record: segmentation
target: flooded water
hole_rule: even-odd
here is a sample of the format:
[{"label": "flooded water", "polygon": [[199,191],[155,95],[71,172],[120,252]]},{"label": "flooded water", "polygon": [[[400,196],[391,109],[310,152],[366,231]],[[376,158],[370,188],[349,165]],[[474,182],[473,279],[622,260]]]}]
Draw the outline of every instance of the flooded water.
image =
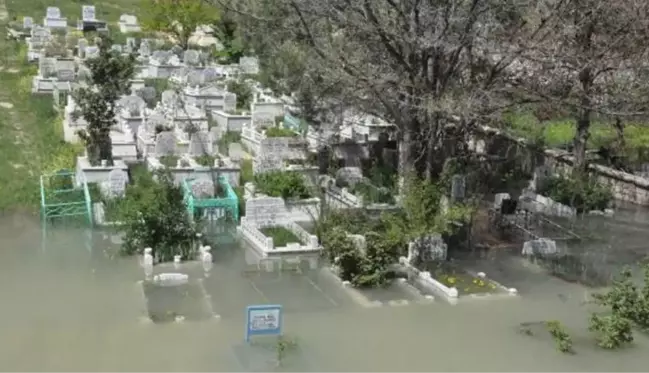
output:
[{"label": "flooded water", "polygon": [[[0,358],[3,370],[26,371],[245,371],[254,357],[235,353],[244,341],[244,307],[253,304],[282,304],[285,309],[284,319],[285,333],[297,339],[298,347],[283,369],[297,371],[519,371],[532,370],[557,371],[637,371],[646,369],[649,339],[637,332],[634,346],[621,351],[608,352],[598,349],[587,331],[588,310],[582,303],[587,294],[583,287],[561,281],[526,265],[514,255],[471,261],[473,266],[520,290],[521,296],[509,299],[469,300],[452,306],[439,299],[431,304],[420,304],[411,295],[392,289],[370,295],[384,306],[370,308],[362,307],[337,283],[318,271],[303,273],[266,273],[246,271],[244,250],[236,247],[213,247],[215,263],[209,277],[200,279],[212,311],[221,317],[175,323],[145,323],[146,305],[140,282],[144,275],[135,258],[112,257],[98,241],[88,250],[85,231],[67,228],[50,229],[43,245],[39,223],[29,218],[11,217],[0,220],[0,331]],[[558,354],[549,336],[543,333],[530,337],[517,333],[520,322],[556,319],[564,323],[573,337],[577,354],[573,356]],[[409,299],[408,305],[390,306],[389,299]],[[203,275],[197,270],[195,281]]]}]

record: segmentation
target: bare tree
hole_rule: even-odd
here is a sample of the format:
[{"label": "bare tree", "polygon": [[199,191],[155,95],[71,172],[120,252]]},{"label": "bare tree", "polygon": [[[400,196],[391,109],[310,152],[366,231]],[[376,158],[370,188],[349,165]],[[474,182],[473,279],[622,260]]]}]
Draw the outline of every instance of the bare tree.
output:
[{"label": "bare tree", "polygon": [[[630,118],[644,116],[647,110],[647,53],[649,45],[649,2],[638,0],[621,0],[613,2],[600,0],[563,0],[551,11],[547,6],[534,8],[535,16],[548,20],[546,27],[552,31],[551,36],[525,50],[520,60],[526,71],[519,82],[525,87],[528,97],[540,98],[558,110],[570,113],[577,125],[573,144],[574,166],[575,172],[584,172],[587,166],[586,149],[590,134],[591,124],[596,120],[605,120],[612,123],[620,138],[623,134],[623,123]],[[550,12],[554,13],[553,17],[547,16]]]},{"label": "bare tree", "polygon": [[[435,165],[444,157],[440,152],[448,123],[453,117],[461,127],[470,127],[487,114],[512,102],[511,66],[530,44],[547,37],[546,19],[531,24],[525,16],[529,9],[537,6],[538,0],[375,0],[371,1],[349,0],[245,0],[236,3],[238,13],[248,20],[246,27],[250,38],[258,41],[257,53],[277,58],[281,48],[293,48],[301,59],[298,87],[303,80],[317,88],[320,94],[379,116],[397,125],[400,145],[399,164],[401,174],[414,173],[430,177],[435,176]],[[285,71],[290,75],[296,71]]]}]

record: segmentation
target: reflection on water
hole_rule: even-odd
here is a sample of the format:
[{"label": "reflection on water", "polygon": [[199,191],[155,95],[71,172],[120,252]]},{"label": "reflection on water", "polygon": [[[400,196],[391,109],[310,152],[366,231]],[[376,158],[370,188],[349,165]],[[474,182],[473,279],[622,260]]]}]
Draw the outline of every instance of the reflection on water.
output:
[{"label": "reflection on water", "polygon": [[[463,370],[626,371],[646,369],[646,351],[649,341],[638,333],[635,346],[624,351],[606,352],[596,348],[586,330],[587,310],[583,304],[585,289],[548,276],[511,256],[472,262],[474,266],[500,281],[519,289],[523,296],[517,299],[468,301],[453,307],[441,301],[426,306],[411,302],[409,306],[364,308],[355,303],[342,288],[319,271],[269,273],[248,271],[242,248],[213,247],[215,266],[202,284],[213,309],[221,318],[194,322],[155,324],[141,322],[147,308],[140,283],[144,276],[135,259],[114,257],[110,241],[97,234],[91,253],[86,248],[82,229],[51,229],[46,239],[48,244],[41,247],[41,231],[37,223],[28,219],[6,218],[0,222],[0,311],[0,358],[3,370],[172,371],[195,371],[246,370],[245,365],[237,361],[235,352],[244,339],[244,309],[249,304],[279,303],[285,306],[285,332],[297,338],[300,349],[292,353],[301,355],[283,368],[288,370],[335,371],[375,370],[380,371]],[[556,319],[565,323],[573,336],[577,356],[565,356],[556,352],[550,339],[542,335],[531,337],[517,334],[519,322]],[[393,294],[397,288],[375,297],[383,302],[387,296],[410,299],[409,295]],[[198,269],[193,279],[204,276]],[[158,302],[171,302],[163,297]]]}]

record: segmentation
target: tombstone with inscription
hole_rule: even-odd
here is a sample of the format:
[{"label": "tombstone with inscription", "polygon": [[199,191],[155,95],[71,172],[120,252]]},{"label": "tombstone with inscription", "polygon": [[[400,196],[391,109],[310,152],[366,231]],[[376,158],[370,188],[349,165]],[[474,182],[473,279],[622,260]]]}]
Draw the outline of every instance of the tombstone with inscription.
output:
[{"label": "tombstone with inscription", "polygon": [[67,28],[67,18],[62,17],[60,9],[57,7],[48,7],[46,11],[46,15],[43,21],[43,26],[50,28]]},{"label": "tombstone with inscription", "polygon": [[525,256],[546,256],[558,254],[559,252],[555,241],[550,239],[544,238],[539,238],[541,239],[526,241],[523,245],[522,254]]},{"label": "tombstone with inscription", "polygon": [[122,14],[119,19],[120,32],[124,34],[129,33],[140,32],[141,30],[136,16],[127,14]]},{"label": "tombstone with inscription", "polygon": [[151,55],[151,47],[150,42],[146,39],[145,39],[141,41],[138,52],[140,56],[147,57]]},{"label": "tombstone with inscription", "polygon": [[39,59],[39,77],[47,79],[56,77],[57,73],[56,66],[56,58],[43,57]]},{"label": "tombstone with inscription", "polygon": [[223,111],[228,112],[236,110],[237,101],[237,97],[236,94],[228,92],[229,93],[225,93],[224,98]]},{"label": "tombstone with inscription", "polygon": [[209,133],[205,131],[201,131],[191,134],[190,138],[189,151],[192,156],[212,155],[214,151],[212,142]]},{"label": "tombstone with inscription", "polygon": [[241,70],[244,74],[249,74],[253,75],[259,73],[259,63],[257,58],[255,57],[241,57],[239,61],[239,65]]},{"label": "tombstone with inscription", "polygon": [[416,264],[417,261],[421,262],[444,261],[447,257],[448,247],[440,234],[433,234],[421,237],[410,242],[408,246],[408,257],[410,264]]},{"label": "tombstone with inscription", "polygon": [[68,69],[59,69],[57,72],[57,79],[60,81],[65,81],[70,82],[75,80],[75,74],[74,70]]},{"label": "tombstone with inscription", "polygon": [[23,17],[23,29],[27,30],[27,29],[31,30],[33,28],[34,24],[33,18],[31,17]]},{"label": "tombstone with inscription", "polygon": [[532,191],[543,190],[545,187],[548,181],[552,176],[552,171],[548,166],[542,165],[534,169],[533,176],[532,180],[529,187]]},{"label": "tombstone with inscription", "polygon": [[184,52],[183,57],[183,62],[187,65],[192,66],[196,66],[200,63],[199,56],[199,52],[195,50],[188,50]]},{"label": "tombstone with inscription", "polygon": [[77,28],[78,30],[86,32],[91,31],[102,31],[107,29],[106,22],[97,19],[96,14],[96,9],[94,5],[82,5],[82,19],[78,21]]},{"label": "tombstone with inscription", "polygon": [[90,59],[98,57],[99,53],[99,49],[98,47],[93,45],[94,46],[89,46],[85,48],[84,56],[86,59]]},{"label": "tombstone with inscription", "polygon": [[177,141],[176,137],[174,133],[170,131],[164,131],[159,133],[156,137],[155,148],[155,155],[158,157],[166,156],[175,155],[177,151]]},{"label": "tombstone with inscription", "polygon": [[240,162],[241,160],[245,155],[245,153],[240,143],[230,143],[228,146],[228,155],[230,159],[234,162]]},{"label": "tombstone with inscription", "polygon": [[457,174],[452,176],[451,183],[451,202],[459,202],[463,201],[465,197],[466,187],[466,179],[464,175]]},{"label": "tombstone with inscription", "polygon": [[118,197],[123,197],[125,193],[128,180],[128,174],[122,170],[118,169],[114,169],[108,173],[108,189],[109,197],[113,198]]}]

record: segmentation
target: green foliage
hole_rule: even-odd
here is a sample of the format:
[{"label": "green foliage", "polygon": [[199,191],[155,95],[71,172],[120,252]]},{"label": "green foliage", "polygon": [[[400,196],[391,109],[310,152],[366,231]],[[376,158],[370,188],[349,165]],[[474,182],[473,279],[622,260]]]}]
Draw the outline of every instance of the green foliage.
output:
[{"label": "green foliage", "polygon": [[572,339],[563,326],[559,321],[549,321],[545,323],[548,331],[555,341],[557,348],[560,352],[567,353],[574,353]]},{"label": "green foliage", "polygon": [[215,160],[219,159],[220,158],[209,155],[205,154],[200,156],[194,157],[194,160],[200,165],[206,167],[213,167],[214,165]]},{"label": "green foliage", "polygon": [[177,167],[178,160],[180,160],[181,159],[177,156],[173,155],[169,155],[165,156],[162,156],[158,158],[159,162],[164,166],[169,168],[173,168]]},{"label": "green foliage", "polygon": [[155,89],[156,95],[155,99],[150,101],[146,102],[148,107],[151,108],[155,107],[156,103],[160,101],[162,93],[166,90],[170,89],[170,83],[169,79],[157,78],[148,78],[144,79],[146,87],[151,87]]},{"label": "green foliage", "polygon": [[277,337],[276,347],[276,351],[277,365],[281,366],[287,353],[296,349],[298,345],[297,340],[289,338],[283,335]]},{"label": "green foliage", "polygon": [[90,59],[85,62],[91,73],[87,87],[79,87],[72,93],[78,109],[73,116],[82,116],[88,124],[87,128],[78,133],[86,148],[89,160],[92,165],[98,165],[104,158],[111,166],[113,161],[112,152],[112,145],[110,137],[110,128],[116,124],[115,115],[115,103],[121,96],[130,92],[130,80],[133,76],[135,71],[135,58],[132,54],[125,56],[110,49],[111,43],[110,39],[102,36],[99,45],[99,53],[97,57]]},{"label": "green foliage", "polygon": [[641,308],[644,304],[636,286],[632,282],[632,274],[629,268],[625,268],[615,280],[610,288],[606,293],[600,294],[596,294],[594,297],[597,304],[606,308],[609,314],[604,316],[596,314],[591,314],[589,329],[593,332],[597,334],[597,340],[600,347],[608,349],[615,349],[620,347],[633,341],[631,326],[631,322],[635,320],[639,314],[646,312]]},{"label": "green foliage", "polygon": [[240,132],[231,131],[227,131],[219,138],[217,143],[220,154],[228,154],[229,148],[230,143],[239,143],[241,140],[241,136]]},{"label": "green foliage", "polygon": [[127,187],[126,194],[119,213],[119,220],[123,222],[124,241],[122,252],[127,255],[131,255],[142,252],[144,248],[151,247],[156,258],[160,261],[171,261],[175,255],[182,255],[184,259],[191,258],[195,252],[194,241],[197,232],[196,227],[191,221],[183,201],[183,194],[181,188],[175,185],[172,176],[167,172],[159,172],[155,174],[155,179],[149,172],[141,172],[134,175],[134,183]]},{"label": "green foliage", "polygon": [[597,341],[599,346],[606,349],[616,349],[628,344],[632,343],[634,339],[632,333],[631,321],[614,313],[609,315],[604,315],[592,314],[590,321],[589,330],[597,334]]},{"label": "green foliage", "polygon": [[312,195],[306,184],[303,176],[299,172],[285,171],[271,171],[265,173],[259,174],[254,177],[256,189],[259,192],[272,197],[281,197],[284,199],[303,199],[310,198]]},{"label": "green foliage", "polygon": [[227,88],[228,92],[236,94],[237,98],[237,109],[244,110],[250,110],[250,105],[252,101],[253,95],[252,89],[246,82],[234,80],[228,81]]},{"label": "green foliage", "polygon": [[299,239],[294,233],[283,227],[268,227],[260,229],[260,230],[264,235],[273,239],[274,247],[285,247],[289,243],[300,243]]},{"label": "green foliage", "polygon": [[[399,229],[394,229],[393,223],[399,219],[388,213],[375,221],[359,213],[345,213],[331,212],[323,216],[316,228],[316,233],[321,241],[325,255],[329,262],[333,263],[339,268],[339,276],[345,281],[349,281],[356,287],[373,287],[385,285],[393,277],[393,273],[389,270],[389,266],[397,261],[399,255],[403,253],[406,243]],[[366,245],[363,251],[357,247],[354,241],[348,234],[364,234]]]},{"label": "green foliage", "polygon": [[350,188],[350,193],[362,197],[363,203],[366,204],[395,204],[395,199],[393,193],[390,189],[383,187],[377,187],[371,184],[367,181],[363,180],[356,183]]},{"label": "green foliage", "polygon": [[266,137],[296,137],[299,135],[293,131],[292,130],[276,126],[275,127],[271,127],[267,129],[266,129],[265,133]]},{"label": "green foliage", "polygon": [[613,198],[611,190],[605,186],[598,183],[598,182],[587,177],[577,177],[571,178],[556,176],[548,178],[539,188],[538,193],[551,198],[557,202],[573,207],[579,212],[587,212],[593,210],[602,210],[606,209]]},{"label": "green foliage", "polygon": [[254,181],[253,166],[253,161],[250,159],[244,159],[241,161],[241,165],[240,167],[241,171],[240,176],[240,184],[243,185],[248,182],[250,182]]},{"label": "green foliage", "polygon": [[162,32],[170,34],[176,38],[178,43],[183,49],[187,49],[190,36],[198,26],[212,23],[219,19],[219,15],[217,9],[210,4],[201,0],[184,0],[180,1],[172,0],[143,0],[141,6],[141,11],[139,17],[143,30],[154,32]]},{"label": "green foliage", "polygon": [[212,25],[215,31],[215,35],[223,46],[223,49],[219,51],[215,51],[216,56],[220,64],[234,64],[238,63],[239,59],[244,56],[244,45],[241,37],[239,28],[232,12],[226,9],[222,9],[220,18],[215,22]]}]

